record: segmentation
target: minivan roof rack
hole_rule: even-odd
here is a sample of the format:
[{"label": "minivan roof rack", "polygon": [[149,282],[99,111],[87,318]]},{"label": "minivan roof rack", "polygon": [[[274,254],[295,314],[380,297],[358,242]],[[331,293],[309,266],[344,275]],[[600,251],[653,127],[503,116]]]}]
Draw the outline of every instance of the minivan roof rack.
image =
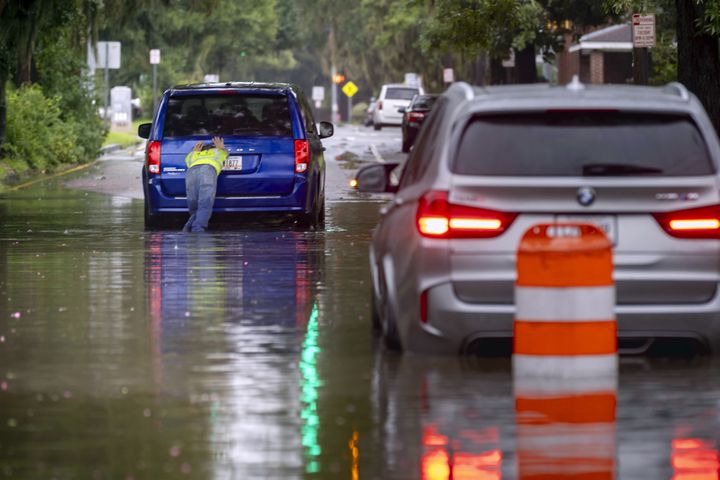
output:
[{"label": "minivan roof rack", "polygon": [[678,96],[684,101],[688,101],[690,97],[689,92],[686,87],[682,84],[678,82],[670,82],[663,87],[662,91],[666,93]]}]

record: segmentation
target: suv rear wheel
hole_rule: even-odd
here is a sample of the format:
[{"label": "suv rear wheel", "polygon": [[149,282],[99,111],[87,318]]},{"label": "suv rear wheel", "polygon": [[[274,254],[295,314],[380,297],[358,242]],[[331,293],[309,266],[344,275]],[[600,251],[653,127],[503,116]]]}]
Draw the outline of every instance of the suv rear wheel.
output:
[{"label": "suv rear wheel", "polygon": [[150,211],[149,206],[146,199],[144,203],[144,224],[145,230],[155,230],[159,229],[163,226],[163,222],[161,220],[158,215],[153,215]]}]

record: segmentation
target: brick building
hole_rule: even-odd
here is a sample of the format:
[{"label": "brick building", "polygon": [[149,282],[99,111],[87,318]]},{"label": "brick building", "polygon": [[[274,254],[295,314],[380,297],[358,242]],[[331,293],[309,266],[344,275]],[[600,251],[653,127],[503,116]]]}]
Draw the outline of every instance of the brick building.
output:
[{"label": "brick building", "polygon": [[632,83],[633,74],[632,65],[632,32],[630,24],[612,25],[581,36],[577,43],[573,43],[570,36],[566,37],[565,50],[557,55],[558,83],[564,84],[570,81],[574,75],[578,75],[582,82],[592,84],[613,83],[617,84]]}]

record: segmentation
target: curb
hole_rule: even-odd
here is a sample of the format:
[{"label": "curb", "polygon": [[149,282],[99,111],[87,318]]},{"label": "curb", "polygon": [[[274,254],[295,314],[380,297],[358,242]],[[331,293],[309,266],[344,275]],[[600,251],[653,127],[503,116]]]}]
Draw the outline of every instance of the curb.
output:
[{"label": "curb", "polygon": [[122,145],[118,144],[109,144],[111,145],[107,145],[100,148],[100,154],[103,155],[110,153],[112,153],[123,149]]}]

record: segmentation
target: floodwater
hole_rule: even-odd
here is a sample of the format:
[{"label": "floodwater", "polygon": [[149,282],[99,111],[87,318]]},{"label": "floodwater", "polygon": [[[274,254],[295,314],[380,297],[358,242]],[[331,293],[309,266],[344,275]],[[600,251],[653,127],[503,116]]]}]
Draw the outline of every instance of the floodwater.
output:
[{"label": "floodwater", "polygon": [[367,246],[382,203],[358,200],[330,202],[325,232],[301,232],[286,226],[254,225],[201,235],[142,231],[142,202],[70,190],[51,184],[3,196],[0,208],[0,478],[25,479],[425,479],[429,480],[551,478],[718,480],[720,437],[720,380],[715,360],[624,358],[619,379],[596,385],[523,385],[514,383],[509,360],[399,356],[382,351],[370,334]]}]

